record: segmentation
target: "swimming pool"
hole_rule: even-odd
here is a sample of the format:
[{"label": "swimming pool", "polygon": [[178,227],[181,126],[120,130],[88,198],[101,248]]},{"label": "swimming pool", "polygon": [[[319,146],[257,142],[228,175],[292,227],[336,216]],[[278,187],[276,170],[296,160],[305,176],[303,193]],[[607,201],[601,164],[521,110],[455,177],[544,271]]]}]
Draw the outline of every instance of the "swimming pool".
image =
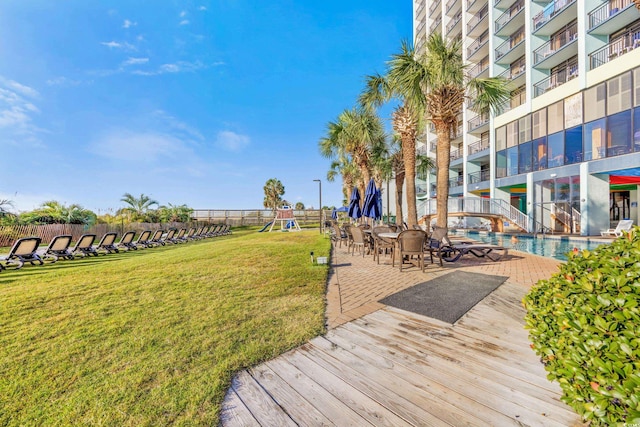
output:
[{"label": "swimming pool", "polygon": [[567,261],[566,253],[571,251],[575,248],[592,250],[604,243],[600,242],[563,238],[536,238],[532,236],[518,235],[518,240],[514,243],[511,239],[512,235],[506,234],[485,233],[458,230],[452,233],[453,235],[462,236],[485,243],[494,244],[529,253],[553,258],[564,261]]}]

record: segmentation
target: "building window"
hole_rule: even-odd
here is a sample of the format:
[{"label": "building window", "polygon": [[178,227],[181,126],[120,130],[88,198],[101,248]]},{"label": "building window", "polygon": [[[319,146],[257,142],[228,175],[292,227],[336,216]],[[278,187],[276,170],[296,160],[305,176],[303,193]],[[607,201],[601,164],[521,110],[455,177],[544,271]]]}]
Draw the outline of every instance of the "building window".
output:
[{"label": "building window", "polygon": [[533,163],[532,167],[534,171],[547,169],[547,141],[546,137],[542,137],[537,139],[533,141]]},{"label": "building window", "polygon": [[640,68],[638,68],[633,71],[634,97],[634,106],[640,106]]},{"label": "building window", "polygon": [[496,151],[500,151],[505,149],[506,147],[506,126],[502,126],[502,127],[496,129],[495,133],[496,145]]},{"label": "building window", "polygon": [[548,133],[550,134],[555,133],[564,129],[564,101],[560,101],[551,105],[547,108],[548,112]]},{"label": "building window", "polygon": [[607,157],[630,153],[632,151],[631,142],[631,111],[625,111],[608,117],[607,122]]},{"label": "building window", "polygon": [[640,152],[640,108],[636,108],[635,110],[634,108],[634,115],[633,119],[634,129],[633,127],[634,133],[634,151],[636,152]]},{"label": "building window", "polygon": [[512,147],[517,145],[518,143],[518,121],[514,121],[506,125],[506,137],[507,147]]},{"label": "building window", "polygon": [[520,145],[519,148],[518,161],[518,165],[519,173],[526,173],[532,171],[532,142],[530,141]]},{"label": "building window", "polygon": [[566,129],[570,128],[575,126],[582,125],[582,93],[578,93],[574,95],[569,97],[564,100],[565,128]]},{"label": "building window", "polygon": [[584,121],[589,122],[604,117],[606,112],[606,84],[603,83],[584,91],[584,105],[588,107],[584,109]]},{"label": "building window", "polygon": [[607,82],[607,93],[608,97],[607,102],[607,114],[612,115],[631,108],[631,98],[632,94],[631,87],[631,73],[629,72],[612,79]]},{"label": "building window", "polygon": [[507,176],[514,176],[518,174],[518,148],[519,147],[515,146],[507,149]]},{"label": "building window", "polygon": [[507,176],[506,171],[507,162],[506,157],[506,150],[503,150],[496,153],[496,178],[502,178]]},{"label": "building window", "polygon": [[581,162],[583,157],[582,154],[583,143],[582,138],[582,126],[580,125],[566,130],[565,135],[565,164],[570,164],[577,163]]},{"label": "building window", "polygon": [[604,142],[604,138],[606,126],[606,119],[601,119],[584,124],[583,137],[584,146],[583,151],[585,161],[589,160],[593,160],[605,157]]},{"label": "building window", "polygon": [[531,116],[527,114],[527,116],[520,118],[518,127],[519,131],[519,144],[525,143],[531,140]]},{"label": "building window", "polygon": [[532,138],[534,139],[546,136],[547,134],[546,117],[547,109],[543,109],[538,111],[537,111],[532,114]]},{"label": "building window", "polygon": [[549,168],[561,166],[564,164],[564,132],[561,131],[548,136],[548,142],[547,146],[548,150],[548,166]]}]

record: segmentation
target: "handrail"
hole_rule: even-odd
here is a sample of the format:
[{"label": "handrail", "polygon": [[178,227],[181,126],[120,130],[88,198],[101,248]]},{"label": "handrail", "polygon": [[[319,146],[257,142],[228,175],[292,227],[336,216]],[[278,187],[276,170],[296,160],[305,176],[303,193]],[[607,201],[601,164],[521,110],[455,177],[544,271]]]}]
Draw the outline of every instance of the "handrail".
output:
[{"label": "handrail", "polygon": [[[502,199],[494,199],[474,197],[463,197],[459,198],[448,198],[448,213],[461,213],[488,214],[499,215],[507,219],[525,231],[530,232],[532,225],[530,219],[527,215],[511,205],[509,202]],[[424,215],[435,215],[437,212],[437,206],[436,199],[427,199],[420,204],[419,212],[423,212]]]},{"label": "handrail", "polygon": [[588,13],[589,30],[590,30],[604,22],[608,20],[619,12],[632,4],[634,2],[631,0],[609,0],[601,5],[596,7]]}]

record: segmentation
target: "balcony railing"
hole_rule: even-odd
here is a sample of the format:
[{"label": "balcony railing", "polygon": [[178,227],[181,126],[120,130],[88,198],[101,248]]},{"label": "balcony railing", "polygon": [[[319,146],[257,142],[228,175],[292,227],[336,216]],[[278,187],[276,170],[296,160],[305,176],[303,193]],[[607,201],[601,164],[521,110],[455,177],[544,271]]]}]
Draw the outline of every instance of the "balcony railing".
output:
[{"label": "balcony railing", "polygon": [[603,47],[589,54],[589,60],[590,70],[598,67],[630,51],[640,47],[640,28],[636,28],[624,34]]},{"label": "balcony railing", "polygon": [[567,67],[553,73],[547,78],[534,85],[534,96],[539,96],[548,91],[557,87],[578,76],[578,64],[570,64],[572,65],[567,65]]},{"label": "balcony railing", "polygon": [[470,10],[471,10],[472,6],[479,0],[467,0],[467,11]]},{"label": "balcony railing", "polygon": [[467,51],[467,55],[469,56],[473,55],[473,54],[487,43],[489,39],[488,36],[488,31],[486,31],[468,47]]},{"label": "balcony railing", "polygon": [[534,64],[538,63],[570,43],[576,40],[578,36],[577,31],[577,24],[573,25],[565,31],[555,35],[550,40],[534,51]]},{"label": "balcony railing", "polygon": [[500,58],[505,55],[520,44],[524,42],[525,38],[524,37],[524,30],[515,34],[511,38],[500,45],[495,49],[495,54],[496,60]]},{"label": "balcony railing", "polygon": [[485,182],[490,180],[490,170],[483,170],[475,172],[468,174],[468,183],[470,184],[474,184],[482,182]]},{"label": "balcony railing", "polygon": [[446,33],[448,34],[457,24],[461,19],[462,17],[462,13],[459,13],[454,17],[452,19],[446,27]]},{"label": "balcony railing", "polygon": [[434,33],[440,26],[442,22],[442,16],[440,15],[432,24],[430,27],[430,33]]},{"label": "balcony railing", "polygon": [[533,17],[533,27],[534,31],[541,27],[541,26],[545,24],[555,16],[570,5],[576,1],[574,0],[555,0],[555,1],[546,6],[543,11],[539,13]]},{"label": "balcony railing", "polygon": [[624,9],[634,2],[631,0],[610,0],[594,9],[588,14],[589,18],[589,30],[590,30],[609,19],[620,11]]},{"label": "balcony railing", "polygon": [[450,161],[456,160],[463,157],[463,149],[461,148],[459,148],[452,151],[451,150],[450,157]]},{"label": "balcony railing", "polygon": [[450,0],[450,1],[446,3],[446,13],[447,13],[454,7],[458,0]]},{"label": "balcony railing", "polygon": [[457,177],[449,179],[449,186],[450,188],[455,187],[462,186],[464,181],[462,176],[458,176],[460,177]]},{"label": "balcony railing", "polygon": [[432,14],[433,14],[436,9],[441,5],[440,1],[435,1],[430,5],[429,9],[429,13]]},{"label": "balcony railing", "polygon": [[467,32],[470,32],[477,26],[487,17],[488,13],[488,5],[486,5],[472,17],[467,24]]},{"label": "balcony railing", "polygon": [[485,58],[484,58],[473,67],[469,72],[472,77],[476,77],[489,68],[489,59],[487,55]]},{"label": "balcony railing", "polygon": [[490,147],[490,143],[489,138],[483,138],[481,140],[468,145],[468,153],[469,155],[477,153],[485,150],[489,148]]},{"label": "balcony railing", "polygon": [[510,22],[524,7],[524,1],[520,0],[519,2],[503,13],[496,19],[495,24],[495,31],[496,33],[502,28]]},{"label": "balcony railing", "polygon": [[473,130],[478,128],[488,123],[489,121],[489,115],[487,114],[481,114],[468,121],[468,124],[469,130]]},{"label": "balcony railing", "polygon": [[511,80],[512,80],[518,77],[523,74],[526,70],[526,66],[527,65],[523,64],[522,65],[515,67],[511,67],[506,70],[498,76]]}]

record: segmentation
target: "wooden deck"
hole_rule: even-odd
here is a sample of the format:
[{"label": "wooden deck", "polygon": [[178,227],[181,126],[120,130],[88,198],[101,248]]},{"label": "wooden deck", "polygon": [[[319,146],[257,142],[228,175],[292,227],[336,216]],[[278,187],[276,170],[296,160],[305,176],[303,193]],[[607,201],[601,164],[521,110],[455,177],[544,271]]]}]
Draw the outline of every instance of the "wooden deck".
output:
[{"label": "wooden deck", "polygon": [[475,307],[453,326],[436,320],[387,307],[331,330],[326,335],[271,361],[237,375],[224,403],[221,418],[222,426],[294,426],[298,425],[349,426],[379,425],[394,426],[567,426],[582,425],[579,416],[559,400],[560,388],[547,380],[544,369],[530,348],[523,322],[524,309],[519,305],[526,288],[507,282]]}]

